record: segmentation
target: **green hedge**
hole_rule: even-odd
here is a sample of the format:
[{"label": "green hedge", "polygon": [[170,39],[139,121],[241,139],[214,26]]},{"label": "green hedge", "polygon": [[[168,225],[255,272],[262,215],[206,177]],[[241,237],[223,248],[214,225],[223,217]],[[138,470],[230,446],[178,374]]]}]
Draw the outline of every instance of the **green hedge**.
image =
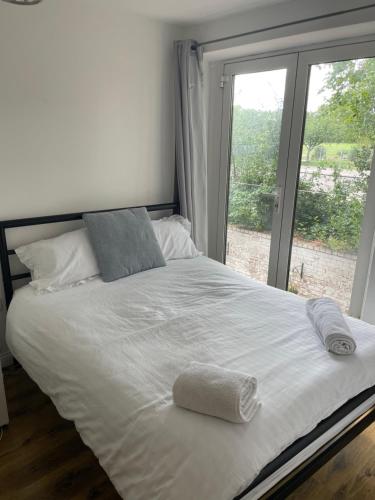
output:
[{"label": "green hedge", "polygon": [[[300,180],[296,205],[295,232],[301,237],[307,240],[319,240],[333,250],[354,251],[358,248],[363,214],[368,172],[364,170],[359,176],[349,180],[337,172],[333,179],[333,188],[329,190],[322,188],[321,175],[318,171],[311,180]],[[253,184],[232,178],[229,201],[229,210],[228,219],[230,223],[255,231],[271,231],[274,200],[272,193],[272,188],[275,184],[275,179],[266,175],[257,184]],[[249,180],[247,175],[242,175],[245,181]]]}]

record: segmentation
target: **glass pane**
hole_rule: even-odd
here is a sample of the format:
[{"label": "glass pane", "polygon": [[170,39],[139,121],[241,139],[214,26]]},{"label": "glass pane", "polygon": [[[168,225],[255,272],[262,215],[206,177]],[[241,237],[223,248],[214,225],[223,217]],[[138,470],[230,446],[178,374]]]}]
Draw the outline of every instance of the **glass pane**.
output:
[{"label": "glass pane", "polygon": [[326,64],[314,65],[311,69],[303,149],[300,169],[289,280],[289,290],[305,297],[329,296],[337,301],[345,311],[349,310],[362,222],[375,140],[375,59],[357,59]]},{"label": "glass pane", "polygon": [[234,93],[229,194],[226,260],[227,265],[262,282],[267,282],[273,212],[277,182],[277,172],[280,136],[286,76],[286,69],[254,73],[235,76]]}]

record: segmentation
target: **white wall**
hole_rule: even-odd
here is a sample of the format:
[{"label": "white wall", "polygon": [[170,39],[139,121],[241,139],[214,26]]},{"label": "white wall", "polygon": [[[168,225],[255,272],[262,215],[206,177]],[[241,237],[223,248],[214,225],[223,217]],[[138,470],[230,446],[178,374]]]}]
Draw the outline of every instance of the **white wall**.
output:
[{"label": "white wall", "polygon": [[[127,12],[122,0],[46,0],[37,7],[19,7],[0,2],[0,215],[2,219],[171,201],[173,196],[174,178],[172,93],[172,41],[179,36],[177,28]],[[0,331],[0,351],[5,349],[2,338],[4,311]]]}]

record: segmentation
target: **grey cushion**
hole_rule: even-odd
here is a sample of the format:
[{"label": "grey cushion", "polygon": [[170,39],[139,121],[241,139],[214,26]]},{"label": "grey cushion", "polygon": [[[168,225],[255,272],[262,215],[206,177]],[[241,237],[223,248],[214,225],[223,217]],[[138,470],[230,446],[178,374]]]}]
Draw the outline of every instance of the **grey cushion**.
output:
[{"label": "grey cushion", "polygon": [[83,218],[87,226],[90,240],[98,262],[98,266],[103,280],[107,282],[111,281],[153,268],[167,265],[153,230],[149,216],[145,208],[137,208],[105,213],[84,214]]}]

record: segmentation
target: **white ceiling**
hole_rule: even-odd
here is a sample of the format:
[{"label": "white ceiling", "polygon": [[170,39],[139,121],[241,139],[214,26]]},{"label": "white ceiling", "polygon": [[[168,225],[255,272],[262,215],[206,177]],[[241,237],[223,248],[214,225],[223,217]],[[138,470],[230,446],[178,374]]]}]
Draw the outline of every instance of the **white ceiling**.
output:
[{"label": "white ceiling", "polygon": [[125,4],[132,10],[141,14],[171,22],[185,24],[194,24],[203,22],[230,14],[246,11],[253,8],[266,6],[287,1],[289,0],[125,0]]}]

